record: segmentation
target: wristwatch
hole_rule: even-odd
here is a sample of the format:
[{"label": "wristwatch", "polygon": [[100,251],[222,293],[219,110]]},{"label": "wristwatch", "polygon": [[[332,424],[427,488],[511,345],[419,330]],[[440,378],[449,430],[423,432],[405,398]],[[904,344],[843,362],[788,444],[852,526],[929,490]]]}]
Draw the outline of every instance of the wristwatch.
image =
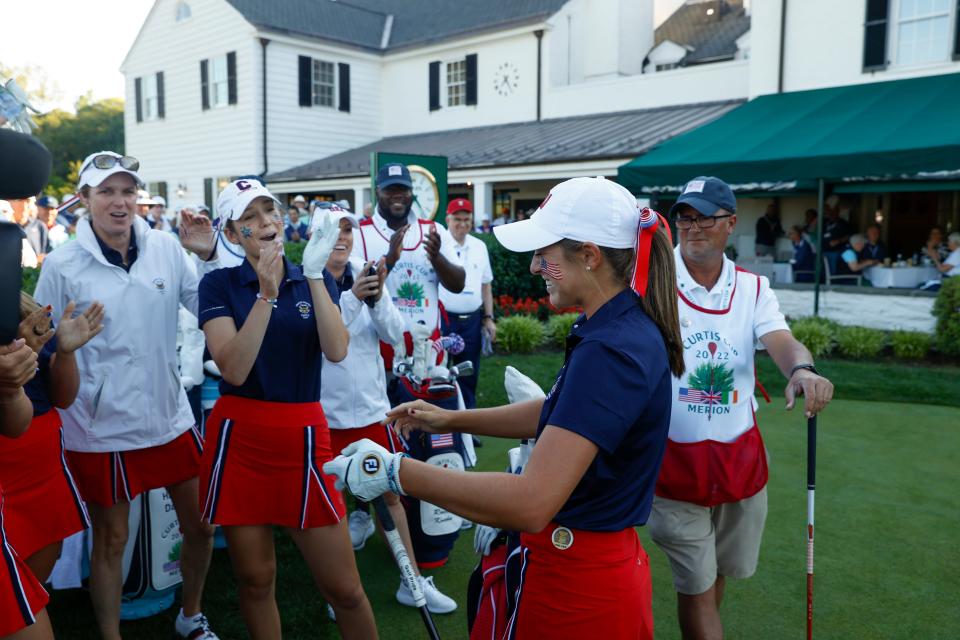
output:
[{"label": "wristwatch", "polygon": [[791,378],[798,370],[804,369],[810,371],[816,375],[820,375],[815,366],[811,363],[804,363],[794,366],[792,369],[789,377]]},{"label": "wristwatch", "polygon": [[482,320],[485,320],[489,319],[493,320],[494,319],[493,315],[487,314],[483,316]]}]

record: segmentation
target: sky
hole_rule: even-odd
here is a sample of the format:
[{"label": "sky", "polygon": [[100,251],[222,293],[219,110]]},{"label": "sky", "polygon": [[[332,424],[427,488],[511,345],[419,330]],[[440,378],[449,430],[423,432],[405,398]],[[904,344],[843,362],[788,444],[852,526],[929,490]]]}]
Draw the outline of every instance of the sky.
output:
[{"label": "sky", "polygon": [[[70,111],[78,98],[90,91],[96,99],[124,96],[124,80],[119,68],[155,0],[4,0],[2,12],[3,24],[15,27],[4,29],[0,44],[0,63],[8,67],[34,66],[40,68],[58,97],[51,105],[35,105],[44,110],[57,107]],[[655,24],[662,22],[684,0],[655,0]]]}]

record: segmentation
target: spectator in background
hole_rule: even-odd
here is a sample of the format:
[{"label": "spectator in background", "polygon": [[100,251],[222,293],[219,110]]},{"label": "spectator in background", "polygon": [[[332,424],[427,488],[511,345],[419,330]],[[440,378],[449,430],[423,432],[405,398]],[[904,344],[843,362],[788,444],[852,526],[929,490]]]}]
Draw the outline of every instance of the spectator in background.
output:
[{"label": "spectator in background", "polygon": [[50,252],[70,240],[68,231],[65,225],[60,222],[57,208],[58,204],[56,199],[50,196],[43,196],[37,201],[38,219],[46,225],[49,237],[49,246]]},{"label": "spectator in background", "polygon": [[866,243],[866,238],[861,234],[853,234],[849,240],[849,246],[841,253],[837,271],[837,275],[849,274],[860,275],[867,268],[881,263],[877,259],[862,258],[863,253]]},{"label": "spectator in background", "polygon": [[485,234],[492,233],[492,226],[491,222],[489,218],[484,218],[480,225],[477,229],[477,233]]},{"label": "spectator in background", "polygon": [[492,223],[493,227],[499,226],[510,223],[511,219],[509,213],[509,208],[504,207],[504,208],[500,216],[494,219]]},{"label": "spectator in background", "polygon": [[518,209],[516,213],[515,221],[520,221],[527,220],[529,217],[528,212],[524,210]]},{"label": "spectator in background", "polygon": [[[28,268],[36,268],[39,264],[38,258],[21,227],[20,231],[22,239],[21,256],[21,266]],[[13,208],[10,202],[6,200],[0,200],[0,221],[7,222],[14,222],[14,213]]]},{"label": "spectator in background", "polygon": [[305,242],[307,238],[308,228],[307,223],[300,220],[300,210],[296,207],[290,207],[288,210],[288,221],[285,227],[284,233],[286,241],[296,243]]},{"label": "spectator in background", "polygon": [[946,243],[943,242],[943,230],[938,226],[933,226],[930,231],[926,242],[920,253],[928,257],[935,264],[942,262],[947,258],[950,252]]},{"label": "spectator in background", "polygon": [[155,203],[149,192],[143,189],[139,189],[137,192],[137,198],[136,203],[138,216],[144,219],[152,227],[154,226],[150,222],[149,213],[151,208]]},{"label": "spectator in background", "polygon": [[373,216],[373,207],[372,203],[368,203],[364,205],[363,214],[364,218],[369,219]]},{"label": "spectator in background", "polygon": [[934,265],[943,277],[949,277],[960,276],[960,233],[954,232],[948,235],[948,247],[950,252],[946,258],[942,261],[938,260],[934,260]]},{"label": "spectator in background", "polygon": [[160,195],[151,197],[155,205],[150,207],[147,220],[151,227],[162,231],[175,232],[176,230],[167,217],[166,200]]},{"label": "spectator in background", "polygon": [[765,214],[758,219],[755,226],[755,252],[757,257],[766,256],[773,256],[777,238],[784,234],[781,224],[776,203],[769,203],[766,208]]},{"label": "spectator in background", "polygon": [[817,245],[817,210],[812,208],[806,210],[804,214],[805,220],[803,227],[803,232],[806,238],[811,245]]},{"label": "spectator in background", "polygon": [[37,209],[34,197],[9,201],[13,214],[13,221],[20,225],[38,261],[42,262],[45,256],[50,250],[48,229],[45,223],[37,218]]},{"label": "spectator in background", "polygon": [[827,200],[824,207],[823,235],[821,239],[821,251],[828,262],[831,273],[841,273],[843,269],[840,257],[849,240],[852,230],[849,222],[841,217],[839,199],[836,195],[831,195]]},{"label": "spectator in background", "polygon": [[813,282],[815,270],[815,255],[814,248],[804,235],[802,226],[796,225],[790,228],[790,231],[788,235],[793,245],[793,258],[790,260],[794,270],[794,282]]},{"label": "spectator in background", "polygon": [[868,258],[882,263],[885,258],[887,258],[888,254],[885,244],[880,240],[881,230],[878,224],[872,224],[866,228],[866,243],[863,250],[860,255],[860,259]]}]

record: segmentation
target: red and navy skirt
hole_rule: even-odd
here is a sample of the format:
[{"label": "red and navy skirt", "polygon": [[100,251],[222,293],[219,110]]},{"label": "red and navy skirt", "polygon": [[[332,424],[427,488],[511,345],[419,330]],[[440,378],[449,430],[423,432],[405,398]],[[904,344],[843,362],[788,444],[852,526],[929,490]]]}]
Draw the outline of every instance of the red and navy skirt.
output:
[{"label": "red and navy skirt", "polygon": [[194,425],[169,443],[141,449],[111,452],[89,452],[67,451],[66,456],[82,496],[85,501],[108,507],[123,502],[128,502],[141,493],[151,489],[174,486],[198,476],[200,461],[203,450],[203,441],[197,429]]},{"label": "red and navy skirt", "polygon": [[9,542],[4,527],[4,501],[2,488],[0,491],[0,636],[4,637],[36,623],[36,614],[45,607],[48,601],[48,594]]},{"label": "red and navy skirt", "polygon": [[349,445],[362,439],[369,439],[392,453],[401,452],[405,450],[401,441],[390,424],[385,425],[379,422],[364,427],[339,429],[330,428],[330,434],[331,450],[334,457],[340,454],[342,450]]},{"label": "red and navy skirt", "polygon": [[566,528],[551,522],[540,534],[521,534],[521,569],[516,595],[516,608],[509,622],[506,637],[510,640],[603,638],[607,640],[653,640],[652,591],[648,558],[633,527],[617,532],[594,532]]},{"label": "red and navy skirt", "polygon": [[42,415],[34,417],[28,430],[17,439],[0,438],[0,483],[4,488],[6,537],[21,556],[27,558],[49,545],[56,543],[89,526],[89,517],[65,456],[60,415],[54,408]]},{"label": "red and navy skirt", "polygon": [[274,525],[297,529],[305,529],[337,524],[346,513],[342,495],[334,488],[334,478],[322,472],[322,464],[332,458],[329,429],[320,403],[277,403],[226,395],[219,398],[207,422],[206,443],[200,474],[200,506],[203,519],[213,524],[230,526],[257,525]]}]

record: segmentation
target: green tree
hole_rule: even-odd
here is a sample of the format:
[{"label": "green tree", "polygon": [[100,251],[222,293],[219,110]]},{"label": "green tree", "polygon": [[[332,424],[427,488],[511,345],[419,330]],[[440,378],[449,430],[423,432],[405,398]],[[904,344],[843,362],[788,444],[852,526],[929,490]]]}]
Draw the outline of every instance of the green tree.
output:
[{"label": "green tree", "polygon": [[37,118],[38,129],[35,134],[48,148],[53,156],[53,167],[48,192],[54,192],[61,196],[74,192],[80,162],[89,154],[103,149],[124,153],[124,136],[123,121],[124,103],[122,99],[112,98],[96,101],[88,94],[76,102],[76,114],[56,109]]},{"label": "green tree", "polygon": [[723,392],[728,392],[734,389],[733,373],[723,364],[702,363],[688,376],[688,386],[693,389],[704,391]]}]

